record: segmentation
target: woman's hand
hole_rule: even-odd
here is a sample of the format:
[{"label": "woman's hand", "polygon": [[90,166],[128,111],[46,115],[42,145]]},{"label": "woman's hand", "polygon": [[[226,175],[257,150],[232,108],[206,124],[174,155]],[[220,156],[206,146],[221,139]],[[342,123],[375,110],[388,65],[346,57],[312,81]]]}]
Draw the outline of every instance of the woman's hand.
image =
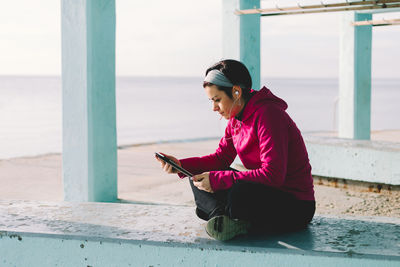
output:
[{"label": "woman's hand", "polygon": [[193,176],[193,184],[199,189],[210,193],[214,193],[214,192],[211,187],[209,177],[209,172],[206,172],[201,174]]},{"label": "woman's hand", "polygon": [[[169,164],[165,162],[156,156],[155,155],[156,160],[158,160],[161,164],[161,168],[166,172],[170,174],[173,173],[178,173],[179,171],[174,168]],[[181,166],[181,164],[179,160],[174,157],[170,155],[165,154],[160,152],[160,154],[161,154],[169,159],[173,161],[178,165]]]}]

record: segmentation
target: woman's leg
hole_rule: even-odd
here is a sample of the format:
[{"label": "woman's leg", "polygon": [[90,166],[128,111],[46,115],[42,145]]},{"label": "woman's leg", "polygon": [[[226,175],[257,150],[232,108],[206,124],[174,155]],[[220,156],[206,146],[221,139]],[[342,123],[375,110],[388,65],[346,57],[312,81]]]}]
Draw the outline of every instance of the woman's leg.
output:
[{"label": "woman's leg", "polygon": [[227,195],[227,191],[219,191],[215,193],[211,193],[201,190],[194,186],[193,181],[189,178],[190,185],[192,189],[195,201],[196,207],[196,213],[198,217],[204,220],[208,220],[213,217],[225,214],[226,201]]},{"label": "woman's leg", "polygon": [[218,240],[224,241],[232,238],[240,234],[244,234],[248,232],[249,224],[248,222],[233,220],[226,216],[227,198],[228,190],[223,191],[219,191],[215,193],[209,193],[205,191],[200,190],[194,186],[193,181],[190,180],[190,184],[193,192],[196,204],[196,213],[198,217],[204,220],[208,221],[206,227],[206,232],[212,237]]},{"label": "woman's leg", "polygon": [[231,187],[227,195],[226,211],[229,217],[244,220],[251,222],[254,227],[269,230],[273,230],[284,231],[300,229],[305,227],[311,220],[315,211],[315,201],[304,201],[298,200],[290,194],[277,189],[260,184],[248,182],[238,182]]},{"label": "woman's leg", "polygon": [[206,228],[207,233],[214,238],[222,241],[230,239],[240,234],[247,233],[250,227],[257,231],[291,231],[303,228],[311,221],[315,211],[315,201],[302,201],[298,200],[288,193],[269,187],[259,184],[247,182],[239,182],[235,184],[228,190],[210,193],[200,190],[194,186],[190,179],[190,184],[193,192],[197,208],[196,213],[200,218],[208,221]]},{"label": "woman's leg", "polygon": [[[226,213],[226,209],[228,190],[223,190],[213,193],[211,193],[201,190],[194,186],[192,179],[188,179],[193,192],[194,197],[196,206],[196,213],[198,217],[204,220],[208,220],[213,217],[220,215],[224,215],[228,213]],[[230,167],[226,170],[239,171]]]}]

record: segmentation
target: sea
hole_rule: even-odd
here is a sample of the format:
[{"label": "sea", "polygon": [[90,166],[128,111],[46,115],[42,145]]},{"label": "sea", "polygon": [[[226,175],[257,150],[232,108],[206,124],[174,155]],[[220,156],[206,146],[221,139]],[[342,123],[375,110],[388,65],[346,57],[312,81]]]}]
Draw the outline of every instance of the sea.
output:
[{"label": "sea", "polygon": [[[116,77],[117,132],[118,146],[181,141],[190,141],[222,137],[226,123],[212,109],[211,101],[207,98],[202,87],[202,77]],[[57,76],[0,76],[0,159],[56,153],[60,153],[62,149],[62,95],[61,78]],[[289,105],[288,112],[303,133],[321,131],[333,131],[337,129],[338,89],[338,80],[331,78],[263,78],[262,83],[276,95],[284,99]],[[372,130],[400,129],[400,79],[372,79],[371,126]]]}]

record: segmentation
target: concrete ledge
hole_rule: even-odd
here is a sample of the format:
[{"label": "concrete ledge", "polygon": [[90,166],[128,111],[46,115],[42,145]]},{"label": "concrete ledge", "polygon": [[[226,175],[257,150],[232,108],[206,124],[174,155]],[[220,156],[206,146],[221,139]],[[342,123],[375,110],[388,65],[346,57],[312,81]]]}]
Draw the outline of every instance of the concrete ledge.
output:
[{"label": "concrete ledge", "polygon": [[262,236],[245,236],[226,243],[219,242],[211,239],[204,233],[204,222],[194,216],[194,208],[181,206],[93,203],[55,203],[20,201],[0,201],[0,266],[35,266],[76,265],[95,266],[183,266],[224,265],[229,266],[258,265],[285,266],[361,266],[398,266],[400,262],[400,219],[383,218],[375,219],[370,218],[330,217],[316,217],[310,227],[303,231],[287,234],[269,234]]},{"label": "concrete ledge", "polygon": [[332,137],[315,136],[310,134],[304,136],[312,168],[313,175],[326,177],[341,178],[366,182],[378,183],[396,185],[400,185],[400,143],[386,142],[382,141],[358,140],[343,139]]}]

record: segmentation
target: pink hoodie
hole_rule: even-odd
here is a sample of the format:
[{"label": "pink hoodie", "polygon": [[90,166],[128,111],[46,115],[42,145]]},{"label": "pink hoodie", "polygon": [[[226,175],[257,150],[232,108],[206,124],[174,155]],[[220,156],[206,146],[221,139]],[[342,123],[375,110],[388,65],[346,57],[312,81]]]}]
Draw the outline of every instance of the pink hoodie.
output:
[{"label": "pink hoodie", "polygon": [[[210,183],[213,191],[229,189],[237,180],[250,181],[277,188],[290,193],[300,200],[315,200],[314,196],[313,181],[308,156],[304,142],[300,132],[296,125],[286,112],[287,106],[286,102],[272,94],[272,92],[264,86],[260,91],[255,93],[244,108],[241,122],[234,118],[230,119],[225,131],[225,135],[221,140],[215,153],[206,156],[189,158],[180,160],[183,167],[193,174],[198,174],[209,171]],[[237,154],[248,171],[236,172],[227,170],[234,160]]]}]

